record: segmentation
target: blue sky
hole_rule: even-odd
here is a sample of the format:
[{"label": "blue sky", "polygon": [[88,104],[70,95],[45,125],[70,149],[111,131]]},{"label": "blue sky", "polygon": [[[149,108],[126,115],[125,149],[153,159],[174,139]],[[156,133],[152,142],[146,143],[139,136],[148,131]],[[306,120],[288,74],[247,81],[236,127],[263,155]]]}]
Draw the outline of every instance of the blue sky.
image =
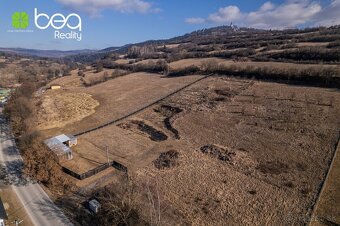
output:
[{"label": "blue sky", "polygon": [[[61,50],[82,49],[99,49],[114,46],[120,46],[125,44],[139,42],[151,39],[164,39],[184,34],[198,29],[230,23],[231,20],[238,25],[262,28],[274,28],[281,29],[287,27],[302,27],[307,26],[340,24],[340,0],[324,0],[320,1],[304,0],[197,0],[74,0],[0,0],[0,47],[15,47],[41,49],[57,49]],[[74,40],[55,40],[54,35],[54,29],[40,30],[34,25],[34,8],[37,8],[39,13],[45,13],[51,16],[56,13],[60,13],[66,16],[71,13],[78,13],[82,20],[82,40],[78,42]],[[30,26],[26,29],[34,32],[8,32],[14,29],[11,24],[11,17],[14,12],[27,12],[30,16]],[[67,28],[62,31],[68,32]]]}]

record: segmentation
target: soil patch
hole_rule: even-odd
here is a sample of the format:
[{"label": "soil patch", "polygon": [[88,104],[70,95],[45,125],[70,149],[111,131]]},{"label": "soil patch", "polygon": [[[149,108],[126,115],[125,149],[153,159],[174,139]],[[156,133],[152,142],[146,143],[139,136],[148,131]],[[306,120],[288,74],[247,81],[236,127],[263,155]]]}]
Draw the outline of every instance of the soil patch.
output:
[{"label": "soil patch", "polygon": [[151,140],[154,141],[158,142],[167,140],[167,135],[142,121],[137,120],[133,120],[125,123],[121,123],[117,125],[118,127],[132,131],[134,131],[135,133],[136,130],[144,134],[148,135]]},{"label": "soil patch", "polygon": [[[95,113],[95,109],[99,104],[98,100],[93,99],[91,95],[84,93],[66,93],[58,92],[60,93],[49,94],[43,97],[40,103],[39,110],[37,113],[36,122],[38,129],[42,130],[54,128],[59,127],[59,128],[71,123],[79,121],[86,117]],[[54,97],[57,95],[57,98]]]},{"label": "soil patch", "polygon": [[157,112],[161,114],[162,116],[166,117],[163,122],[164,122],[164,127],[165,125],[166,129],[172,132],[175,138],[176,139],[180,139],[179,133],[178,130],[173,127],[171,123],[171,119],[176,115],[182,112],[183,110],[177,107],[172,106],[168,105],[162,105],[157,109],[155,109],[155,112]]},{"label": "soil patch", "polygon": [[276,175],[284,173],[287,173],[288,169],[288,165],[279,161],[267,161],[269,162],[262,163],[261,162],[257,168],[259,171],[265,174],[272,174]]},{"label": "soil patch", "polygon": [[234,93],[233,93],[229,90],[215,89],[217,90],[214,90],[216,94],[220,95],[221,96],[230,97],[234,95]]},{"label": "soil patch", "polygon": [[153,162],[155,167],[158,169],[172,168],[173,167],[177,166],[178,164],[179,153],[175,150],[171,150],[160,154],[160,156]]},{"label": "soil patch", "polygon": [[215,145],[210,144],[202,147],[200,149],[201,152],[219,160],[226,162],[232,162],[234,157],[236,156],[236,153],[228,150],[225,148],[219,147]]},{"label": "soil patch", "polygon": [[218,98],[214,98],[213,101],[222,102],[226,100],[226,98],[222,97],[216,97]]}]

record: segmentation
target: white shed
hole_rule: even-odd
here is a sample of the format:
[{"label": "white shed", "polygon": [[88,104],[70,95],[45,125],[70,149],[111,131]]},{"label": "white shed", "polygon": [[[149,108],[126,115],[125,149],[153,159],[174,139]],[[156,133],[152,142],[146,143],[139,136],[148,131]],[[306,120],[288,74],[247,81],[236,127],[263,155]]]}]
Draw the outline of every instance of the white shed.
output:
[{"label": "white shed", "polygon": [[92,212],[97,213],[101,207],[101,204],[95,199],[91,199],[93,200],[89,201],[89,208]]}]

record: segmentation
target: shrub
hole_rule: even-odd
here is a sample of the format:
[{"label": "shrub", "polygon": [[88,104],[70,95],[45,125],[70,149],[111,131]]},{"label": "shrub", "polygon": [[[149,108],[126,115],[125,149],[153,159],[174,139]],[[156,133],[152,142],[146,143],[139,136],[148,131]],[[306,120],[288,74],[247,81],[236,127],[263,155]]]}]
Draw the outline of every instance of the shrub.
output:
[{"label": "shrub", "polygon": [[185,68],[172,71],[171,70],[168,74],[169,77],[177,77],[182,76],[195,74],[201,72],[200,68],[194,65],[190,65],[192,66],[185,67]]},{"label": "shrub", "polygon": [[249,66],[245,67],[233,65],[229,66],[212,62],[205,64],[201,69],[195,66],[191,66],[181,69],[170,72],[168,76],[183,76],[192,74],[196,73],[203,74],[212,74],[229,75],[238,76],[246,78],[254,78],[262,80],[269,80],[290,82],[297,83],[309,84],[318,86],[331,87],[340,87],[340,82],[339,71],[337,68],[313,67],[308,68],[304,69],[287,68],[265,67],[259,67]]},{"label": "shrub", "polygon": [[98,63],[97,62],[95,66],[96,70],[96,73],[102,72],[103,70],[103,63],[99,62]]},{"label": "shrub", "polygon": [[337,41],[332,42],[327,45],[327,48],[340,48],[340,41],[339,40]]},{"label": "shrub", "polygon": [[72,186],[65,178],[55,156],[45,146],[39,138],[39,134],[34,130],[34,126],[32,122],[32,113],[37,111],[36,106],[32,100],[34,92],[38,85],[34,83],[26,81],[25,83],[14,92],[6,105],[4,110],[5,114],[9,120],[13,133],[15,136],[24,159],[25,165],[24,169],[25,173],[53,189],[64,191],[71,188]]},{"label": "shrub", "polygon": [[78,76],[82,76],[81,77],[85,76],[84,71],[83,70],[79,70],[78,72]]},{"label": "shrub", "polygon": [[328,49],[317,47],[307,47],[303,48],[293,49],[282,51],[284,52],[266,53],[255,57],[253,58],[259,61],[267,61],[271,59],[274,60],[288,62],[308,62],[306,63],[325,62],[329,63],[336,62],[334,63],[340,62],[340,49],[335,48],[333,49]]},{"label": "shrub", "polygon": [[171,150],[160,154],[160,156],[153,162],[155,167],[158,169],[162,169],[174,167],[174,166],[178,165],[179,152],[178,154],[178,152],[174,150]]}]

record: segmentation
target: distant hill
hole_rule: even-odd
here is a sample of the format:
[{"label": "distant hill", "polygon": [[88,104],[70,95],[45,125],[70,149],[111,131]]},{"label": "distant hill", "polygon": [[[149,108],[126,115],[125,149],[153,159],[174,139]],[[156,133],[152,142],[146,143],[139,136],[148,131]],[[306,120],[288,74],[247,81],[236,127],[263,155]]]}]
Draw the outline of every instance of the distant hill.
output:
[{"label": "distant hill", "polygon": [[89,62],[101,59],[102,58],[111,53],[125,54],[131,46],[143,46],[158,45],[156,46],[163,45],[174,44],[190,42],[194,42],[198,38],[206,37],[209,39],[212,35],[216,36],[217,35],[222,35],[226,36],[238,33],[247,32],[261,32],[261,30],[249,28],[239,28],[236,26],[232,25],[230,26],[222,26],[205,29],[198,30],[184,35],[168,39],[160,40],[149,40],[139,43],[129,44],[119,47],[110,47],[100,50],[89,53],[80,53],[73,55],[65,56],[69,59],[75,61]]},{"label": "distant hill", "polygon": [[240,29],[235,26],[221,26],[217,27],[195,31],[191,33],[165,40],[150,40],[139,43],[133,44],[128,44],[123,46],[117,47],[110,47],[100,50],[91,50],[87,49],[81,50],[72,50],[68,51],[50,50],[29,49],[21,48],[0,48],[0,52],[12,53],[24,56],[32,56],[52,58],[59,58],[68,57],[73,60],[78,61],[91,61],[94,59],[99,59],[104,56],[108,53],[113,52],[122,53],[126,53],[129,48],[134,45],[138,46],[151,45],[159,45],[175,43],[179,43],[188,42],[198,36],[210,35],[215,34],[220,34],[229,35],[236,32],[252,31],[259,31],[255,29],[240,28]]},{"label": "distant hill", "polygon": [[[62,51],[56,50],[42,50],[18,48],[0,48],[0,52],[13,53],[24,56],[32,56],[54,58],[65,58],[70,61],[79,62],[92,62],[109,56],[113,53],[122,54],[126,54],[131,46],[158,46],[174,44],[186,44],[190,43],[195,45],[224,44],[226,49],[231,49],[238,46],[240,48],[253,48],[255,44],[265,46],[268,44],[276,44],[272,41],[277,37],[281,37],[281,39],[287,39],[292,38],[291,35],[296,34],[306,34],[324,30],[331,33],[328,35],[334,35],[332,30],[335,30],[335,34],[339,30],[339,26],[334,26],[327,29],[318,27],[314,28],[278,30],[263,30],[259,29],[242,27],[240,28],[234,25],[229,26],[221,26],[197,30],[187,34],[169,39],[159,40],[150,40],[138,43],[115,47],[110,47],[99,50],[87,50],[89,49],[79,50]],[[310,39],[306,38],[306,41],[310,40],[313,41],[312,36]],[[314,37],[316,40],[318,37]]]},{"label": "distant hill", "polygon": [[0,48],[0,52],[11,53],[20,55],[25,56],[35,56],[39,57],[56,58],[62,58],[67,56],[76,55],[81,53],[85,53],[87,54],[96,52],[96,50],[87,50],[89,49],[79,50],[62,51],[56,50],[44,50],[34,49],[14,48]]}]

